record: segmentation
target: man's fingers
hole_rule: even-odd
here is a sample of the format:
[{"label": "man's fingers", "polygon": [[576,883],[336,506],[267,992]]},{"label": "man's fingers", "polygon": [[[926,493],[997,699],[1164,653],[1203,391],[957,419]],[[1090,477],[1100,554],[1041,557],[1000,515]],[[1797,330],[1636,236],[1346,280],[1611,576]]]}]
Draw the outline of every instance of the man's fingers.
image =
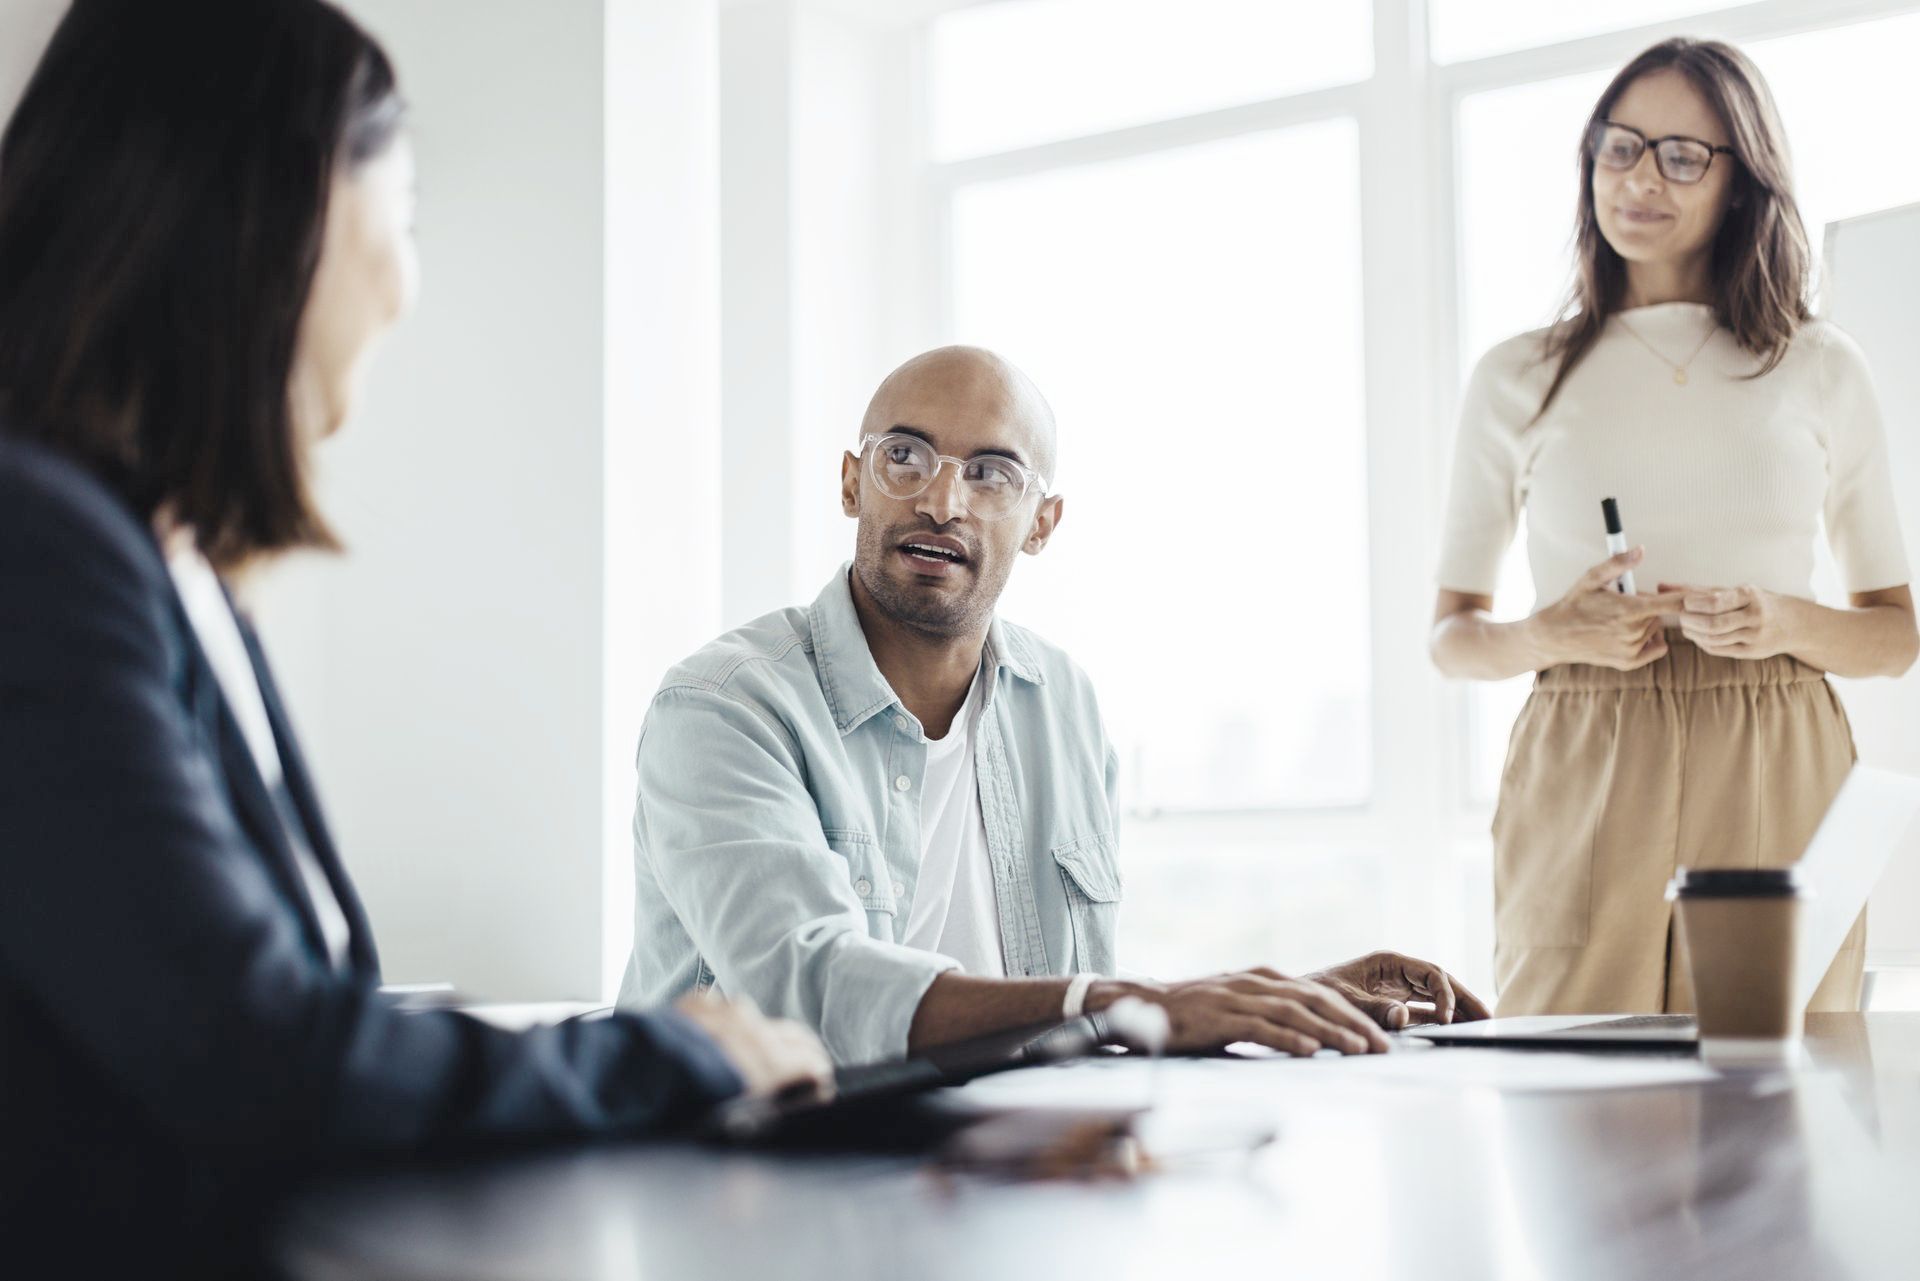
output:
[{"label": "man's fingers", "polygon": [[1332,1047],[1344,1053],[1358,1054],[1368,1052],[1372,1043],[1359,1029],[1332,1018],[1323,1017],[1307,1007],[1304,1001],[1288,998],[1253,1000],[1246,1008],[1246,1013],[1303,1034],[1320,1045]]},{"label": "man's fingers", "polygon": [[1391,954],[1398,976],[1397,987],[1433,1005],[1433,1022],[1451,1023],[1456,1009],[1455,994],[1449,976],[1441,967],[1420,959],[1398,954]]},{"label": "man's fingers", "polygon": [[1415,1013],[1404,1000],[1391,994],[1357,998],[1355,1004],[1376,1026],[1372,1048],[1376,1050],[1391,1049],[1391,1043],[1379,1029],[1399,1031],[1416,1021]]},{"label": "man's fingers", "polygon": [[1424,986],[1434,1006],[1435,1021],[1444,1025],[1453,1022],[1456,1004],[1455,994],[1448,975],[1439,967],[1423,962],[1424,972],[1419,980]]},{"label": "man's fingers", "polygon": [[1380,1028],[1384,1006],[1398,1004],[1392,993],[1365,993],[1352,1000],[1333,988],[1317,983],[1302,984],[1295,998],[1323,1018],[1349,1032],[1362,1042],[1361,1050],[1383,1050],[1390,1047]]},{"label": "man's fingers", "polygon": [[1483,1002],[1443,968],[1428,962],[1417,962],[1423,971],[1413,985],[1423,988],[1433,1001],[1436,1021],[1447,1024],[1463,1017],[1469,1019],[1483,1019],[1491,1017],[1490,1012]]},{"label": "man's fingers", "polygon": [[1489,1007],[1455,978],[1450,977],[1457,1000],[1456,1020],[1469,1021],[1490,1019],[1493,1015]]},{"label": "man's fingers", "polygon": [[1299,1031],[1276,1024],[1258,1016],[1248,1015],[1232,1021],[1228,1026],[1230,1030],[1225,1043],[1245,1041],[1300,1057],[1307,1057],[1317,1053],[1322,1047],[1318,1041]]}]

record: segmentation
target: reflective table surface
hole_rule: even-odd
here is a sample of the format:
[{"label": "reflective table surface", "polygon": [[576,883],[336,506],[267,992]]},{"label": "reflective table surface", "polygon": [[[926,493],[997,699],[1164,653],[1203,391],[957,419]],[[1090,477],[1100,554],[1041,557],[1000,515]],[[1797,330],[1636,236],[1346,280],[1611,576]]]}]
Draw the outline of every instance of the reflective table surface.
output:
[{"label": "reflective table surface", "polygon": [[1137,1113],[1148,1168],[1132,1177],[1029,1178],[904,1156],[781,1156],[677,1146],[609,1146],[346,1179],[313,1191],[294,1207],[281,1238],[283,1262],[296,1277],[626,1278],[1015,1278],[1192,1276],[1196,1268],[1254,1268],[1292,1277],[1549,1278],[1920,1278],[1920,1013],[1810,1017],[1806,1061],[1794,1072],[1714,1074],[1687,1056],[1570,1056],[1542,1051],[1407,1048],[1367,1059],[1106,1061],[1020,1071],[949,1092],[966,1106],[1100,1108]]}]

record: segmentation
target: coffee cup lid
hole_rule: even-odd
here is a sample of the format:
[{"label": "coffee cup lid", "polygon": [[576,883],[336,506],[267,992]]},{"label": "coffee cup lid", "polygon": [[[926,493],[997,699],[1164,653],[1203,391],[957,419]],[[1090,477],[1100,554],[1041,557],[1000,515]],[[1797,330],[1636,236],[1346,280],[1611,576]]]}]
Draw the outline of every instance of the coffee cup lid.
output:
[{"label": "coffee cup lid", "polygon": [[1745,868],[1682,868],[1676,871],[1666,893],[1669,899],[1684,897],[1788,897],[1805,895],[1806,889],[1796,867],[1767,869]]}]

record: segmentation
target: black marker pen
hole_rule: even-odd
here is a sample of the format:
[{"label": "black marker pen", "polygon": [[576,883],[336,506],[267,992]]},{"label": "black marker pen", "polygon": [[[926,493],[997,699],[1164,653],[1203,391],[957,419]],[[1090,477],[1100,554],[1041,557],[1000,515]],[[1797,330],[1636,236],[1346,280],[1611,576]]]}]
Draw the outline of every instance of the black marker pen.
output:
[{"label": "black marker pen", "polygon": [[[1607,537],[1606,544],[1609,555],[1617,555],[1628,550],[1628,543],[1624,533],[1616,501],[1613,497],[1606,497],[1601,502]],[[1616,583],[1616,590],[1623,594],[1635,594],[1636,588],[1632,572],[1628,569]]]}]

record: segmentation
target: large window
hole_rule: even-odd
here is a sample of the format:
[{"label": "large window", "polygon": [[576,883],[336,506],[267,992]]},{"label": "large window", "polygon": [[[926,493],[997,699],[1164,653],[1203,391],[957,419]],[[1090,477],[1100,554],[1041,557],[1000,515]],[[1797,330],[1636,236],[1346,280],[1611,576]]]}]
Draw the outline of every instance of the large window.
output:
[{"label": "large window", "polygon": [[[1054,546],[1016,571],[1001,612],[1062,644],[1095,678],[1122,758],[1128,799],[1135,808],[1203,810],[1346,806],[1365,801],[1369,787],[1367,549],[1356,128],[1341,120],[962,188],[955,199],[952,227],[955,335],[1001,349],[1030,372],[1052,400],[1062,428],[1065,517]],[[1300,182],[1311,182],[1314,200],[1296,199]]]}]

